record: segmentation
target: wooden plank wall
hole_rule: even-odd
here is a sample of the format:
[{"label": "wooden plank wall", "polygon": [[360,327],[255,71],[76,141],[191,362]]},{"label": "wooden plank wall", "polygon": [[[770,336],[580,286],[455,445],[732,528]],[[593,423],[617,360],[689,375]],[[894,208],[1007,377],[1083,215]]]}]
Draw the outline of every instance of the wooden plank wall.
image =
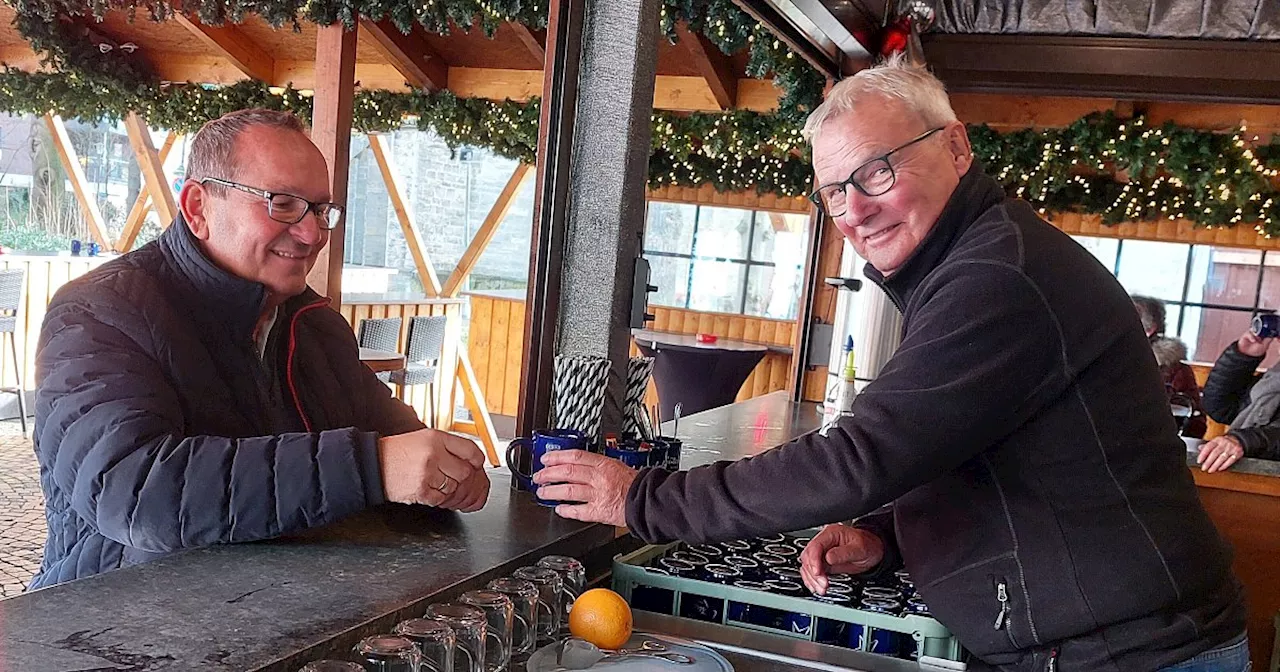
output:
[{"label": "wooden plank wall", "polygon": [[809,214],[811,206],[805,197],[781,197],[771,194],[760,194],[753,191],[739,192],[719,192],[711,185],[705,185],[699,188],[670,186],[647,190],[649,200],[716,206],[732,207],[779,212]]},{"label": "wooden plank wall", "polygon": [[[24,389],[35,390],[35,354],[40,330],[48,305],[59,288],[71,280],[77,278],[110,259],[104,257],[34,256],[0,255],[0,266],[5,269],[20,268],[26,270],[25,289],[19,313],[15,335]],[[0,352],[0,380],[4,386],[16,386],[17,377],[7,347]]]},{"label": "wooden plank wall", "polygon": [[[457,361],[457,349],[461,342],[461,320],[463,301],[425,299],[420,301],[387,303],[346,303],[341,306],[339,312],[356,331],[361,319],[397,317],[402,319],[401,331],[397,349],[400,353],[405,351],[411,318],[415,316],[445,315],[452,318],[448,324],[445,345],[437,372],[436,395],[437,399],[435,427],[445,429],[452,428],[452,413],[457,395],[455,380]],[[404,400],[423,418],[427,418],[429,402],[426,385],[408,387]]]},{"label": "wooden plank wall", "polygon": [[[518,409],[518,395],[523,352],[524,300],[471,294],[471,315],[468,347],[472,362],[492,413],[515,415]],[[728,314],[703,312],[657,306],[652,306],[656,319],[649,328],[677,333],[710,333],[726,338],[792,347],[795,331],[795,322]],[[791,356],[770,351],[747,379],[738,394],[739,401],[786,389]],[[656,393],[651,384],[650,403],[656,402]],[[633,344],[632,354],[638,354]]]}]

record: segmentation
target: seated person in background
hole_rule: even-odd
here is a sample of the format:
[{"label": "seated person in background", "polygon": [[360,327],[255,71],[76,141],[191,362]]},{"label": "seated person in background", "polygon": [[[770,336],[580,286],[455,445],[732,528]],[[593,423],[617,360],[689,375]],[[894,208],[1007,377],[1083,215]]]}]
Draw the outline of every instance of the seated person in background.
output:
[{"label": "seated person in background", "polygon": [[1255,374],[1274,338],[1260,338],[1248,330],[1237,341],[1229,345],[1214,364],[1204,387],[1204,404],[1209,416],[1218,422],[1231,425],[1227,433],[1204,444],[1197,459],[1204,471],[1215,472],[1225,470],[1244,456],[1280,461],[1280,367],[1274,367],[1259,378]]},{"label": "seated person in background", "polygon": [[154,559],[175,551],[223,543],[260,540],[319,526],[385,501],[420,503],[470,512],[484,505],[489,489],[482,453],[472,441],[429,429],[360,362],[354,332],[328,301],[307,287],[306,279],[342,210],[331,199],[326,161],[292,114],[248,109],[207,123],[194,138],[180,197],[180,214],[158,240],[106,264],[61,288],[48,308],[37,348],[37,397],[34,441],[46,505],[48,536],[41,568],[30,587],[38,588]]},{"label": "seated person in background", "polygon": [[1163,302],[1152,297],[1133,295],[1131,299],[1136,309],[1157,361],[1162,378],[1171,403],[1184,402],[1191,407],[1192,415],[1182,430],[1182,435],[1202,439],[1207,429],[1207,422],[1201,400],[1201,393],[1193,371],[1185,362],[1187,351],[1185,344],[1179,339],[1165,336],[1166,321],[1166,310]]}]

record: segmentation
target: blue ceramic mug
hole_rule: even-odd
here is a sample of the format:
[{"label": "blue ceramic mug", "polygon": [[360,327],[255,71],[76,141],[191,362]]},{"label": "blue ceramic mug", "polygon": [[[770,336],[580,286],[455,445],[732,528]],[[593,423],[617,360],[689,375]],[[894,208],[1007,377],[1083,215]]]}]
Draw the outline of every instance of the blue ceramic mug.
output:
[{"label": "blue ceramic mug", "polygon": [[637,445],[623,445],[608,447],[605,450],[605,456],[619,460],[631,468],[636,469],[647,467],[649,464],[651,450],[640,450]]},{"label": "blue ceramic mug", "polygon": [[[536,491],[531,477],[543,468],[542,458],[546,453],[558,450],[585,450],[587,446],[585,434],[578,430],[568,429],[546,429],[534,431],[532,438],[522,437],[515,439],[507,446],[507,464],[520,488],[525,490]],[[535,495],[537,503],[544,506],[556,506],[561,502],[541,499]]]}]

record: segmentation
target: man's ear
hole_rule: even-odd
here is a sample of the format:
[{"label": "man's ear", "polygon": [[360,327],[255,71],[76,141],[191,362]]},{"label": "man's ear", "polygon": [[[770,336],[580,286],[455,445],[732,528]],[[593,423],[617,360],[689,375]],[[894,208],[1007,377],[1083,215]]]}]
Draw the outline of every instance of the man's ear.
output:
[{"label": "man's ear", "polygon": [[944,132],[948,151],[958,175],[962,176],[967,173],[973,162],[972,149],[965,125],[959,121],[954,121],[946,125]]},{"label": "man's ear", "polygon": [[209,229],[206,214],[206,209],[209,204],[208,199],[209,194],[205,187],[195,180],[188,179],[184,183],[179,195],[179,206],[187,226],[194,236],[200,240],[207,240],[209,236]]}]

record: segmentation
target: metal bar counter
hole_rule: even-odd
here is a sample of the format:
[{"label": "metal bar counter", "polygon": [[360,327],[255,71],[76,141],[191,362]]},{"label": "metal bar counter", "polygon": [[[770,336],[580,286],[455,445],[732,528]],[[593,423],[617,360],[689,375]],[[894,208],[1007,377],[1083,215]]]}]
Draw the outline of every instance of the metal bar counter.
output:
[{"label": "metal bar counter", "polygon": [[[420,615],[427,604],[447,600],[551,553],[583,558],[592,574],[607,570],[614,551],[635,548],[635,540],[612,527],[567,521],[536,505],[529,495],[510,491],[506,469],[492,471],[493,486],[490,501],[482,511],[468,515],[394,504],[357,514],[337,524],[289,538],[200,549],[0,601],[0,671],[63,672],[94,670],[149,671],[235,670],[294,671],[304,663],[350,647],[363,636],[388,631],[399,620]],[[813,405],[790,404],[784,392],[685,418],[681,424],[686,466],[756,454],[815,428],[820,419]]]}]

